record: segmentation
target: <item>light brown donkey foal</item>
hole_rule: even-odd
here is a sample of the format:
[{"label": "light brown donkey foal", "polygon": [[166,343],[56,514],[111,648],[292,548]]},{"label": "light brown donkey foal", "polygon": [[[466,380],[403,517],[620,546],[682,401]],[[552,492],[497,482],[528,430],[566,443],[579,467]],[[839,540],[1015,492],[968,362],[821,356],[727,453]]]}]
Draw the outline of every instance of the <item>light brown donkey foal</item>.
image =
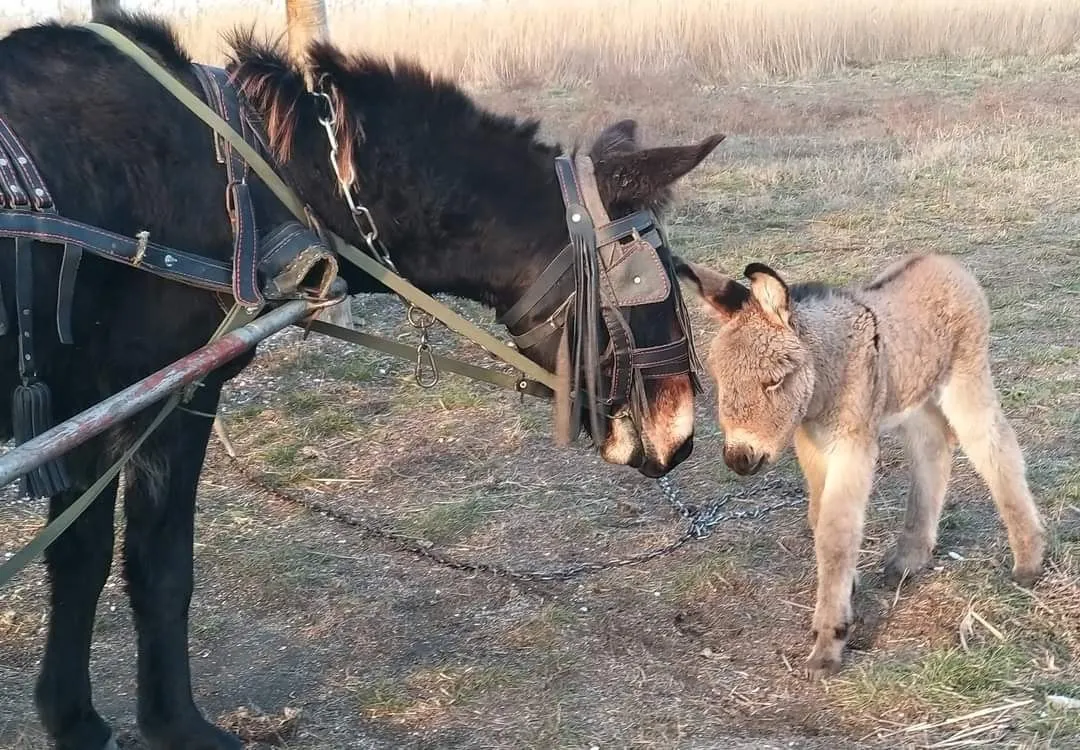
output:
[{"label": "light brown donkey foal", "polygon": [[851,618],[851,601],[866,506],[873,482],[880,432],[899,427],[911,461],[911,482],[903,531],[886,560],[886,579],[893,584],[924,567],[931,558],[957,441],[988,486],[1007,529],[1014,560],[1013,580],[1028,587],[1042,574],[1044,529],[1026,481],[1024,461],[1014,433],[1001,410],[989,367],[989,306],[977,280],[956,261],[943,255],[905,257],[865,286],[835,289],[816,283],[789,286],[769,267],[755,262],[745,269],[750,288],[707,268],[677,260],[680,276],[691,284],[723,324],[709,347],[708,366],[716,383],[726,465],[741,475],[754,474],[793,442],[809,493],[809,522],[815,537],[818,589],[813,621],[815,644],[806,666],[811,678],[838,672]]}]

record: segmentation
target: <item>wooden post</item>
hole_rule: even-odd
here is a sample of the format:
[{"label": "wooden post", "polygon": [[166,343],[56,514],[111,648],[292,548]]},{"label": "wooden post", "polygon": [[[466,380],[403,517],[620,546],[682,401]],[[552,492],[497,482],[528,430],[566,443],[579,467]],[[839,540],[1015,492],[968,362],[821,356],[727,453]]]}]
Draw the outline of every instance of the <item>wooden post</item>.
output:
[{"label": "wooden post", "polygon": [[[311,42],[329,40],[329,30],[325,0],[286,0],[286,16],[289,52],[292,58],[303,65],[309,88],[314,83],[310,79],[310,73],[305,63],[306,50]],[[351,328],[353,323],[350,298],[321,312],[315,317],[324,321],[341,326]]]},{"label": "wooden post", "polygon": [[101,20],[107,14],[116,12],[120,10],[120,5],[118,0],[91,0],[91,20],[96,22]]}]

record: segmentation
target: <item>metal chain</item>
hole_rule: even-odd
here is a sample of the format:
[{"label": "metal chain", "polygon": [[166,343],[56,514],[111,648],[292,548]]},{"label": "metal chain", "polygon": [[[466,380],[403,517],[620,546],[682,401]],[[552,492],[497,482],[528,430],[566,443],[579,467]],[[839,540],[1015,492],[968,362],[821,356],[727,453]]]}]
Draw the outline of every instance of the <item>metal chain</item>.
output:
[{"label": "metal chain", "polygon": [[578,577],[616,568],[640,564],[675,552],[690,541],[707,538],[716,526],[727,521],[758,519],[770,513],[804,504],[801,494],[772,504],[742,511],[720,512],[736,495],[730,492],[698,509],[684,502],[673,482],[667,477],[659,479],[658,483],[666,499],[689,524],[682,534],[670,543],[626,557],[578,563],[559,568],[542,570],[525,570],[476,561],[456,559],[436,549],[430,541],[380,526],[364,518],[358,518],[316,500],[303,498],[267,485],[253,477],[237,456],[230,456],[241,475],[255,487],[289,504],[303,508],[359,530],[366,536],[392,542],[405,551],[430,560],[444,567],[471,573],[484,573],[517,581],[540,582],[567,581]]},{"label": "metal chain", "polygon": [[358,201],[354,192],[356,188],[355,176],[351,174],[348,178],[343,174],[338,154],[337,109],[331,95],[325,88],[325,74],[320,78],[313,94],[324,103],[325,114],[318,114],[318,120],[326,134],[329,144],[330,162],[349,209],[352,220],[375,258],[392,271],[397,271],[384,244],[379,239],[378,228],[371,213],[367,207]]}]

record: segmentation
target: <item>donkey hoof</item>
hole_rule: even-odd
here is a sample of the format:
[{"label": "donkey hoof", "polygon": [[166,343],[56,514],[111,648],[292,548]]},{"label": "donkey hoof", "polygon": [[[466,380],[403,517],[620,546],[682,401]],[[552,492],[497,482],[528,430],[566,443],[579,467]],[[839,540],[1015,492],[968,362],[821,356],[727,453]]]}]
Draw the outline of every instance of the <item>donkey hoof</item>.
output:
[{"label": "donkey hoof", "polygon": [[812,682],[820,681],[832,676],[841,671],[842,665],[841,659],[827,656],[811,657],[807,662],[804,671],[804,675],[806,679]]},{"label": "donkey hoof", "polygon": [[930,554],[904,550],[897,545],[886,558],[883,571],[885,585],[894,589],[902,583],[906,583],[926,567],[930,560]]},{"label": "donkey hoof", "polygon": [[1024,588],[1032,588],[1037,581],[1042,577],[1044,571],[1041,563],[1039,564],[1013,568],[1011,576],[1012,580],[1020,586]]},{"label": "donkey hoof", "polygon": [[102,750],[119,750],[115,735],[110,735],[109,739],[106,742]]},{"label": "donkey hoof", "polygon": [[837,638],[826,640],[818,639],[804,667],[804,676],[811,681],[818,681],[834,675],[840,671],[842,666],[842,655],[846,640],[842,638]]},{"label": "donkey hoof", "polygon": [[155,750],[243,750],[244,744],[236,735],[225,731],[205,721],[197,730],[186,732],[182,734],[172,734],[151,738],[147,737],[149,746]]}]

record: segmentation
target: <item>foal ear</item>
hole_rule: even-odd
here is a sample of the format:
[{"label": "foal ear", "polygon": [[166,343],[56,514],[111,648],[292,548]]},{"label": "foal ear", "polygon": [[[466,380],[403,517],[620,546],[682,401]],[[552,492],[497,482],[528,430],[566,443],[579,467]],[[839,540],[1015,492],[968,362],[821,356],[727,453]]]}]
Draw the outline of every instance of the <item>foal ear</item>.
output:
[{"label": "foal ear", "polygon": [[751,282],[750,292],[752,297],[770,319],[783,326],[790,327],[790,297],[788,287],[781,277],[770,267],[761,263],[752,263],[744,269],[744,274]]},{"label": "foal ear", "polygon": [[750,291],[733,279],[709,268],[699,264],[687,262],[678,256],[673,256],[674,268],[680,279],[687,282],[716,318],[726,320],[734,316],[750,297]]},{"label": "foal ear", "polygon": [[[615,138],[620,134],[633,133],[633,129],[626,130],[625,121],[608,129],[595,144],[592,155],[597,180],[603,198],[608,207],[633,210],[640,207],[659,208],[667,202],[671,185],[700,164],[726,137],[716,133],[695,145],[660,147],[648,149],[636,149],[631,140]],[[604,149],[598,153],[596,148],[602,145]],[[620,125],[624,126],[621,131],[615,131]]]}]

